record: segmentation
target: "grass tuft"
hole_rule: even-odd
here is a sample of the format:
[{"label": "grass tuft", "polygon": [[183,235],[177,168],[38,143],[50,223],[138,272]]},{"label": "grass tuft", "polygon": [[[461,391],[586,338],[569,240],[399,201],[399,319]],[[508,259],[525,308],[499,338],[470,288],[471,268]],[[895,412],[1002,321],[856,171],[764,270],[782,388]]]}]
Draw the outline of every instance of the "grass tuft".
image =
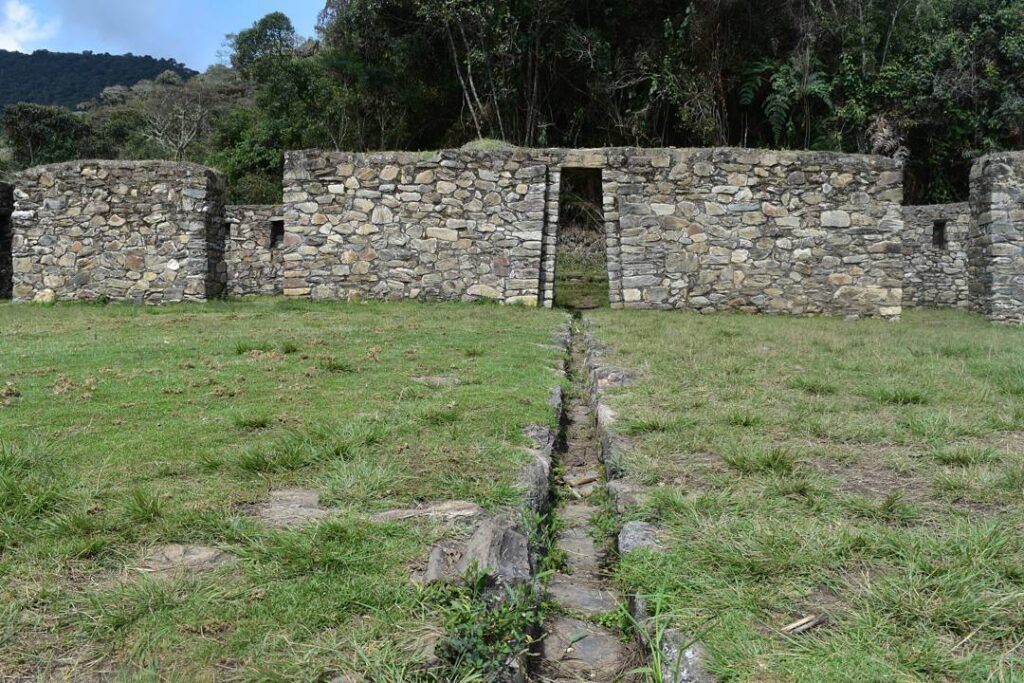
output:
[{"label": "grass tuft", "polygon": [[249,431],[257,431],[266,429],[271,426],[273,419],[270,415],[259,413],[254,413],[250,414],[236,414],[232,416],[232,422],[237,428]]},{"label": "grass tuft", "polygon": [[884,386],[871,389],[866,392],[867,396],[879,403],[886,404],[903,406],[914,405],[925,405],[929,403],[929,398],[923,391],[910,387],[902,387]]},{"label": "grass tuft", "polygon": [[959,445],[939,449],[933,452],[932,456],[939,464],[952,467],[965,467],[975,465],[992,463],[1001,459],[999,451],[995,448],[978,445]]},{"label": "grass tuft", "polygon": [[353,373],[357,371],[356,366],[350,362],[346,360],[333,357],[325,357],[318,360],[318,366],[323,370],[330,373],[336,373],[340,374],[347,373]]},{"label": "grass tuft", "polygon": [[764,474],[776,474],[785,475],[790,474],[796,469],[797,461],[792,452],[785,448],[779,447],[768,447],[745,445],[740,445],[722,455],[723,460],[732,468],[745,475]]},{"label": "grass tuft", "polygon": [[799,376],[788,379],[786,386],[792,389],[799,390],[812,395],[819,396],[833,395],[837,393],[837,388],[832,384],[820,378],[807,376]]},{"label": "grass tuft", "polygon": [[131,491],[125,503],[125,515],[135,523],[149,523],[161,518],[163,514],[163,506],[160,498],[156,495],[140,488],[136,488]]},{"label": "grass tuft", "polygon": [[236,341],[235,348],[236,355],[246,355],[254,351],[263,352],[268,352],[274,349],[273,344],[266,342],[259,342],[250,340]]}]

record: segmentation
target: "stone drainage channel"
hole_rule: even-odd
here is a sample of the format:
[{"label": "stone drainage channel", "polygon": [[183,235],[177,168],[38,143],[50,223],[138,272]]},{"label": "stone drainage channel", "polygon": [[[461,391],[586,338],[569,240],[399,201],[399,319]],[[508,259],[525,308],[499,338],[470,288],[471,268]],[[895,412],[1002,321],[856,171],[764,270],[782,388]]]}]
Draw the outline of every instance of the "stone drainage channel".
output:
[{"label": "stone drainage channel", "polygon": [[533,680],[562,683],[581,681],[600,683],[616,681],[637,662],[636,650],[625,642],[620,631],[599,625],[599,618],[617,612],[621,602],[607,574],[606,563],[610,558],[609,543],[597,521],[606,512],[599,501],[606,481],[596,420],[586,384],[585,343],[578,319],[573,322],[567,375],[573,383],[564,404],[563,430],[556,445],[555,463],[560,474],[558,506],[550,515],[555,537],[553,550],[559,571],[550,577],[546,587],[549,600],[557,608],[545,625],[545,633],[533,670]]}]

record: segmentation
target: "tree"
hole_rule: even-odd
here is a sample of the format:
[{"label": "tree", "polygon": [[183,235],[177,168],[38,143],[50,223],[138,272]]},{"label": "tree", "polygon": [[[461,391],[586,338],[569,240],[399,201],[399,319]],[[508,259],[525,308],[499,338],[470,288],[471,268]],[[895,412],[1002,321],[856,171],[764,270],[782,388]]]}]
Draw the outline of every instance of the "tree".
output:
[{"label": "tree", "polygon": [[210,116],[210,110],[201,87],[189,87],[181,85],[163,88],[144,104],[144,113],[146,125],[144,135],[177,162],[187,160],[189,148],[207,131]]},{"label": "tree", "polygon": [[3,112],[2,129],[11,147],[14,162],[21,167],[66,161],[70,159],[100,157],[106,156],[109,152],[85,117],[74,114],[63,108],[30,104],[18,104],[6,107]]},{"label": "tree", "polygon": [[275,12],[265,16],[248,29],[227,38],[232,51],[230,64],[244,76],[252,80],[258,80],[265,70],[273,67],[274,62],[293,55],[299,43],[299,39],[291,21],[286,15],[280,12]]}]

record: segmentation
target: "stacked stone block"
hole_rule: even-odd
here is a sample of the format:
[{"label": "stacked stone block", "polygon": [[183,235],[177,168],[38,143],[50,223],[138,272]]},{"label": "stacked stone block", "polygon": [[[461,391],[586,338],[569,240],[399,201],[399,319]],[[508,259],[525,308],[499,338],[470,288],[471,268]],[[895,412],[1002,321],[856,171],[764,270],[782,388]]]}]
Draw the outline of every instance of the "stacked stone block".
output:
[{"label": "stacked stone block", "polygon": [[968,271],[970,308],[989,317],[995,323],[1024,324],[1024,151],[985,155],[974,164],[971,174],[971,221],[968,239]]},{"label": "stacked stone block", "polygon": [[195,165],[166,162],[78,161],[29,169],[16,177],[13,250],[13,293],[15,301],[104,298],[149,303],[200,300],[221,296],[226,289],[224,201],[224,180],[212,170]]},{"label": "stacked stone block", "polygon": [[285,156],[285,214],[284,295],[339,299],[363,298],[453,300],[485,298],[530,305],[538,304],[546,204],[547,168],[524,152],[500,154],[455,150],[426,155],[402,153],[365,154],[292,152]]},{"label": "stacked stone block", "polygon": [[225,214],[229,233],[225,257],[227,268],[227,295],[232,296],[259,295],[278,295],[282,293],[282,267],[281,254],[282,244],[272,244],[272,233],[274,221],[284,221],[281,207],[277,205],[231,205],[226,207]]},{"label": "stacked stone block", "polygon": [[[910,206],[904,207],[904,221],[903,244],[906,268],[903,292],[903,304],[904,308],[915,307],[963,308],[968,307],[967,241],[970,223],[970,205],[965,202],[953,204]],[[945,224],[945,244],[936,244],[932,234],[939,222]]]}]

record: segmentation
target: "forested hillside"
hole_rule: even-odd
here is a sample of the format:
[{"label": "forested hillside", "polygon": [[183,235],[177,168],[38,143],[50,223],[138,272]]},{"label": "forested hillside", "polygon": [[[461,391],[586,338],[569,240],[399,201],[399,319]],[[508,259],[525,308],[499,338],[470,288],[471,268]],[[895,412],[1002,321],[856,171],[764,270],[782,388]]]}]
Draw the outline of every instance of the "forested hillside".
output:
[{"label": "forested hillside", "polygon": [[82,102],[97,97],[104,88],[115,85],[131,85],[143,79],[152,79],[164,71],[171,70],[187,77],[195,73],[176,61],[145,56],[84,53],[60,53],[41,50],[28,54],[0,50],[0,107],[20,102],[64,106],[72,109]]},{"label": "forested hillside", "polygon": [[286,16],[276,12],[230,38],[231,64],[183,83],[172,75],[150,88],[108,92],[86,116],[71,120],[57,111],[16,108],[5,115],[3,129],[19,165],[86,153],[131,157],[159,155],[208,163],[226,172],[235,201],[270,201],[279,196],[283,150],[315,147],[347,149],[437,149],[484,137],[525,146],[748,146],[873,152],[906,159],[908,200],[917,203],[965,199],[970,160],[981,153],[1024,146],[1024,2],[1013,0],[787,0],[768,3],[708,0],[327,0],[315,39],[300,39]]}]

